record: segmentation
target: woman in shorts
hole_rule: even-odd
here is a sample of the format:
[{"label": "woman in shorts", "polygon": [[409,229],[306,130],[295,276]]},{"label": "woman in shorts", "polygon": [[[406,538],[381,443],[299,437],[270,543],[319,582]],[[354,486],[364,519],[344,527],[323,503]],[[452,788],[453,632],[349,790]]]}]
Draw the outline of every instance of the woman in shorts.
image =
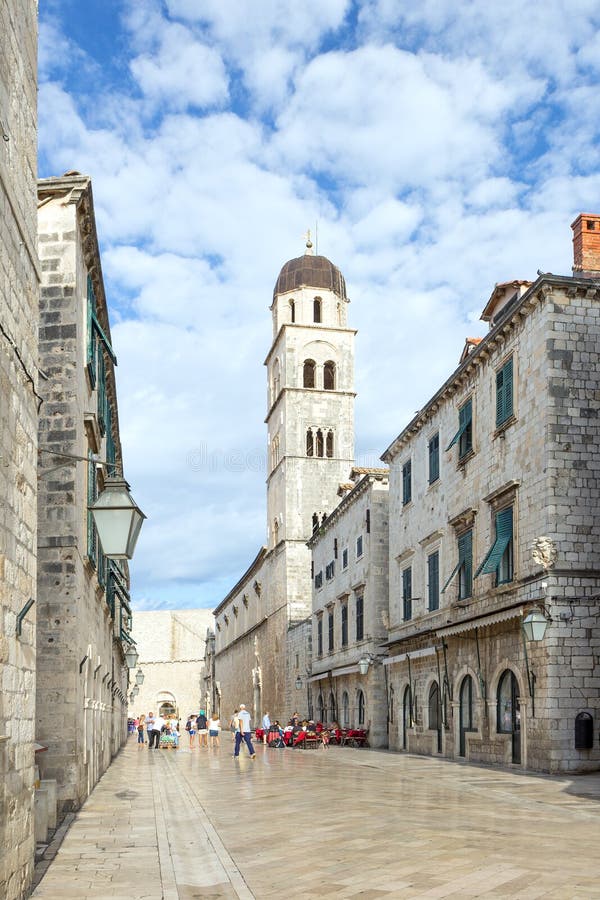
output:
[{"label": "woman in shorts", "polygon": [[220,719],[214,714],[212,714],[208,722],[208,731],[211,747],[219,748],[220,744],[219,734],[220,730]]}]

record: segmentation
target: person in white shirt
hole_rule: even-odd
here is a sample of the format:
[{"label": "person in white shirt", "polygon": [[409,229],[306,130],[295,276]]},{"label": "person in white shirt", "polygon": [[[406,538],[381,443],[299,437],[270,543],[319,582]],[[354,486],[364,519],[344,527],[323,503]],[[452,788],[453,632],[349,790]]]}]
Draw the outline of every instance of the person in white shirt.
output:
[{"label": "person in white shirt", "polygon": [[271,723],[270,716],[268,711],[266,711],[262,718],[263,738],[263,744],[267,745],[268,739],[268,735],[271,728]]},{"label": "person in white shirt", "polygon": [[244,704],[240,704],[237,719],[237,728],[235,736],[235,746],[234,757],[238,758],[242,739],[246,742],[251,757],[253,760],[256,756],[251,740],[251,728],[250,723],[251,719],[250,715],[247,711]]},{"label": "person in white shirt", "polygon": [[220,719],[214,714],[212,714],[208,722],[208,731],[211,747],[215,747],[218,748],[220,744],[219,734],[220,730]]},{"label": "person in white shirt", "polygon": [[151,732],[149,729],[149,749],[158,749],[159,746],[161,730],[165,724],[165,720],[159,715],[154,718]]}]

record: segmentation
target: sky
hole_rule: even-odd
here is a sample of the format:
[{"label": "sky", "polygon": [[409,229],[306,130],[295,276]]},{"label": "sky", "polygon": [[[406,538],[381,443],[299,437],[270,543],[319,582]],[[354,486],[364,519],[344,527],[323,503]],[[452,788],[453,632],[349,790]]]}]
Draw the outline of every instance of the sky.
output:
[{"label": "sky", "polygon": [[214,607],[241,576],[266,538],[266,357],[272,338],[270,306],[273,286],[284,262],[303,253],[305,230],[318,231],[318,251],[339,266],[348,283],[350,325],[356,328],[356,455],[361,465],[378,465],[381,453],[456,367],[466,337],[484,335],[480,314],[496,282],[535,278],[538,270],[570,275],[572,262],[571,223],[579,212],[600,212],[600,7],[596,0],[503,0],[304,0],[85,0],[40,0],[39,170],[41,178],[74,170],[91,176],[117,370],[118,403],[126,474],[136,500],[148,516],[131,566],[134,609]]}]

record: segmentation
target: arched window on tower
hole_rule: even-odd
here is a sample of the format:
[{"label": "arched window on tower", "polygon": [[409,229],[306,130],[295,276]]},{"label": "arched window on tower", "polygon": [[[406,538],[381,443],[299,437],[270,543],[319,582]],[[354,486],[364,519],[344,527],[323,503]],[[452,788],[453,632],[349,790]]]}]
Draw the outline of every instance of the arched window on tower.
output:
[{"label": "arched window on tower", "polygon": [[321,323],[322,319],[322,303],[321,298],[315,296],[313,303],[313,321],[316,323]]},{"label": "arched window on tower", "polygon": [[326,458],[333,458],[334,452],[334,435],[332,430],[328,430],[326,438]]},{"label": "arched window on tower", "polygon": [[275,359],[273,367],[273,390],[272,403],[276,400],[279,394],[280,390],[280,367],[279,360]]},{"label": "arched window on tower", "polygon": [[309,458],[314,456],[314,441],[312,429],[308,429],[306,436],[306,454]]},{"label": "arched window on tower", "polygon": [[303,372],[303,386],[306,388],[315,388],[315,377],[316,365],[314,360],[309,359],[304,361]]},{"label": "arched window on tower", "polygon": [[316,433],[316,457],[324,457],[324,439],[322,429],[318,429]]},{"label": "arched window on tower", "polygon": [[295,315],[295,302],[292,298],[290,301],[290,319],[291,323],[295,323],[296,320]]},{"label": "arched window on tower", "polygon": [[277,518],[275,518],[273,524],[273,528],[274,546],[278,546],[277,545],[279,541],[279,523]]},{"label": "arched window on tower", "polygon": [[335,363],[332,361],[328,361],[324,363],[323,385],[325,390],[335,390]]},{"label": "arched window on tower", "polygon": [[317,513],[315,512],[312,517],[312,528],[314,534],[318,529],[319,527],[319,517]]}]

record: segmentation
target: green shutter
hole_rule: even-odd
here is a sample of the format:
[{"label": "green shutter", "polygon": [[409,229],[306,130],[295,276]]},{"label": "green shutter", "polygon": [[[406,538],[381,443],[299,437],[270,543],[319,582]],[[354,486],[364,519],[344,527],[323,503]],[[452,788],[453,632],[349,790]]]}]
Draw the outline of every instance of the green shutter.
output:
[{"label": "green shutter", "polygon": [[458,538],[458,562],[443,587],[441,593],[445,592],[451,582],[458,572],[464,562],[466,569],[466,574],[471,581],[472,559],[472,532],[470,529]]},{"label": "green shutter", "polygon": [[460,439],[471,422],[472,420],[472,402],[470,399],[459,411],[459,429],[446,449],[446,451],[450,450]]},{"label": "green shutter", "polygon": [[[87,555],[90,562],[94,565],[96,564],[97,544],[98,543],[95,525],[91,511],[88,508],[87,517]],[[88,453],[88,478],[87,491],[88,507],[93,504],[97,496],[96,477],[96,469],[91,450]]]},{"label": "green shutter", "polygon": [[429,610],[432,611],[439,608],[439,555],[437,551],[428,557],[428,601]]},{"label": "green shutter", "polygon": [[87,285],[87,357],[86,362],[92,387],[96,385],[96,345],[97,341],[93,323],[95,318],[95,299],[91,277],[88,274]]},{"label": "green shutter", "polygon": [[475,578],[482,574],[490,574],[495,573],[502,559],[504,553],[512,538],[513,530],[513,513],[512,506],[497,513],[495,518],[496,534],[494,543],[475,573]]},{"label": "green shutter", "polygon": [[497,427],[501,425],[513,415],[513,359],[511,357],[496,375],[496,423]]}]

